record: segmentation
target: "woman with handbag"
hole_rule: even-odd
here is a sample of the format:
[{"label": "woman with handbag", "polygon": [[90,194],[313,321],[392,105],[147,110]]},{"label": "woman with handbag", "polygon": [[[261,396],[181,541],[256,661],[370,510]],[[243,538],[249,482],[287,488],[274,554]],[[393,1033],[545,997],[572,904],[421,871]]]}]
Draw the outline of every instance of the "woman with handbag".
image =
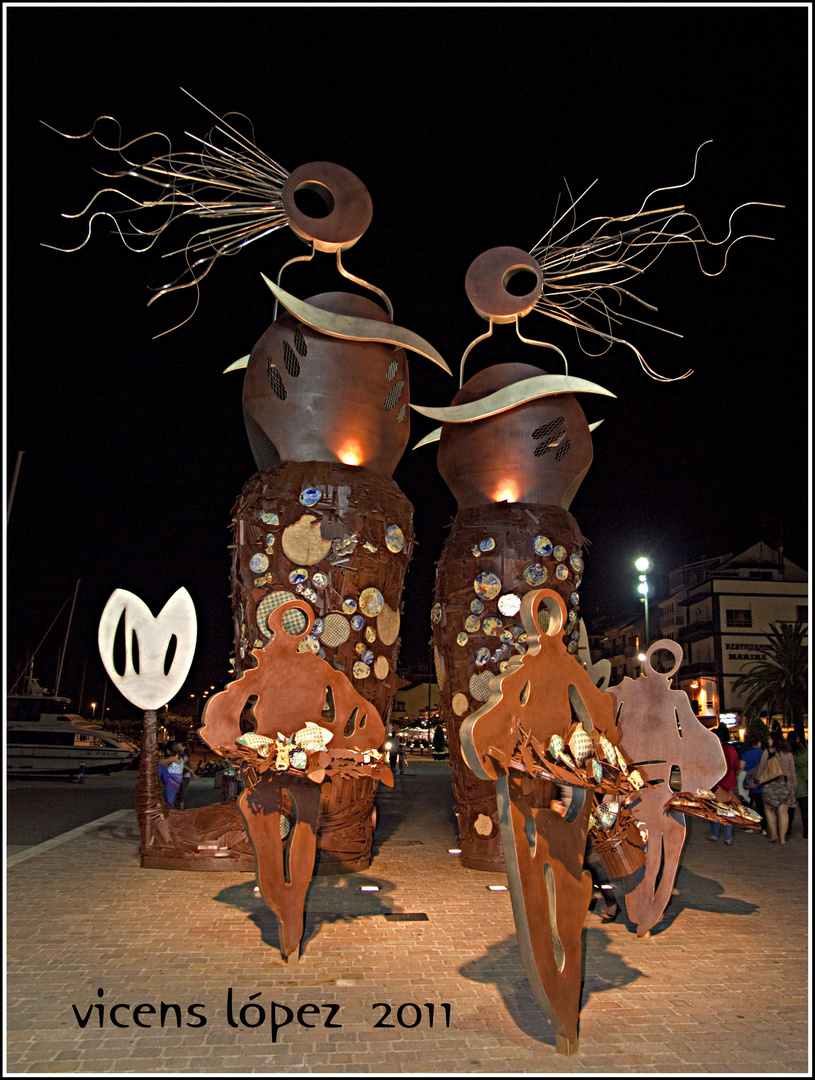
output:
[{"label": "woman with handbag", "polygon": [[788,742],[783,736],[771,734],[768,739],[768,748],[763,752],[757,776],[762,786],[764,807],[766,816],[769,842],[779,842],[785,845],[789,824],[789,808],[797,805],[796,791],[797,783],[795,764]]}]

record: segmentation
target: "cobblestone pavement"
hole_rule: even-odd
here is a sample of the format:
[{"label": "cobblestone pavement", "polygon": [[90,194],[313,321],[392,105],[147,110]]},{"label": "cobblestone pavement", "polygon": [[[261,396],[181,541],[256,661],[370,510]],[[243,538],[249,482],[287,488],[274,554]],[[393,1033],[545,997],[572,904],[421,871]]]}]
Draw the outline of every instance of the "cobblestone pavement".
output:
[{"label": "cobblestone pavement", "polygon": [[516,943],[509,894],[487,889],[507,878],[465,869],[448,850],[456,842],[448,764],[415,761],[393,790],[381,789],[375,857],[367,873],[314,879],[307,901],[307,929],[300,963],[284,964],[277,948],[276,920],[255,892],[252,875],[141,870],[135,812],[124,808],[38,846],[21,849],[7,860],[7,1074],[516,1074],[809,1074],[809,848],[798,822],[786,848],[740,831],[732,848],[706,842],[706,825],[692,819],[674,900],[650,940],[639,940],[625,917],[607,926],[590,910],[583,930],[585,969],[579,1050],[572,1058],[556,1054],[554,1034],[531,996]]}]

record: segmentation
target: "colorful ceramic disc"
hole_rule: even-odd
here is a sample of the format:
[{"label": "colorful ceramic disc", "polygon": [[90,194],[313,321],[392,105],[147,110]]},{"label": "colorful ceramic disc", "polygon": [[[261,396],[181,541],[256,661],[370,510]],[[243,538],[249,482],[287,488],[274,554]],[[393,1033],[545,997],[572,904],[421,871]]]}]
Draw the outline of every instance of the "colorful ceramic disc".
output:
[{"label": "colorful ceramic disc", "polygon": [[341,607],[344,614],[350,615],[357,611],[357,601],[352,598],[347,598],[342,601]]},{"label": "colorful ceramic disc", "polygon": [[339,612],[330,612],[323,618],[323,630],[319,637],[323,644],[331,648],[336,647],[347,641],[350,634],[350,627],[348,619]]},{"label": "colorful ceramic disc", "polygon": [[310,487],[303,490],[300,495],[299,498],[300,503],[308,507],[315,505],[320,499],[322,494],[319,488]]},{"label": "colorful ceramic disc", "polygon": [[572,568],[576,573],[580,573],[583,571],[584,565],[583,561],[580,555],[576,553],[572,553],[569,557],[569,561]]},{"label": "colorful ceramic disc", "polygon": [[555,574],[558,580],[567,580],[569,571],[567,567],[563,564],[559,564],[555,570]]},{"label": "colorful ceramic disc", "polygon": [[375,655],[372,650],[366,649],[361,655],[362,662],[370,666],[374,663]]},{"label": "colorful ceramic disc", "polygon": [[387,547],[390,552],[395,553],[401,552],[404,547],[404,535],[401,529],[396,525],[391,525],[386,529],[385,538]]},{"label": "colorful ceramic disc", "polygon": [[369,665],[361,661],[357,661],[353,666],[352,673],[354,678],[359,679],[366,679],[370,674],[370,669]]},{"label": "colorful ceramic disc", "polygon": [[304,583],[308,578],[308,571],[304,568],[298,568],[290,572],[289,577],[290,583],[296,585]]},{"label": "colorful ceramic disc", "polygon": [[569,597],[569,604],[575,606],[579,605],[579,594],[576,592],[572,592]]},{"label": "colorful ceramic disc", "polygon": [[264,553],[257,553],[251,556],[249,564],[250,570],[256,574],[265,572],[268,568],[269,564],[269,559]]},{"label": "colorful ceramic disc", "polygon": [[268,533],[265,539],[265,546],[264,544],[266,554],[273,554],[274,546],[276,538],[274,534]]},{"label": "colorful ceramic disc", "polygon": [[501,596],[498,601],[498,608],[501,613],[508,616],[515,615],[520,610],[521,604],[521,599],[515,594],[509,593]]},{"label": "colorful ceramic disc", "polygon": [[[256,613],[256,620],[258,627],[266,638],[272,637],[267,625],[268,614],[275,608],[289,601],[297,599],[291,592],[280,590],[265,596],[258,605]],[[294,636],[301,634],[306,628],[307,622],[305,613],[293,608],[284,614],[282,624],[285,632]]]},{"label": "colorful ceramic disc", "polygon": [[431,621],[433,624],[437,624],[441,621],[442,609],[440,604],[436,603],[431,609]]},{"label": "colorful ceramic disc", "polygon": [[328,583],[328,579],[327,575],[321,572],[316,572],[312,578],[312,583],[314,587],[321,590],[325,588]]},{"label": "colorful ceramic disc", "polygon": [[365,639],[369,644],[373,644],[377,639],[377,635],[375,630],[372,626],[368,626],[365,630]]},{"label": "colorful ceramic disc", "polygon": [[364,619],[362,615],[356,614],[350,620],[352,629],[355,631],[358,631],[362,629],[364,625]]},{"label": "colorful ceramic disc", "polygon": [[568,653],[572,654],[576,653],[578,646],[576,641],[570,640],[567,646]]},{"label": "colorful ceramic disc", "polygon": [[566,548],[562,545],[556,545],[553,550],[553,554],[556,560],[559,562],[563,561],[566,558],[567,554]]},{"label": "colorful ceramic disc", "polygon": [[502,620],[493,616],[484,619],[482,623],[482,630],[487,634],[491,636],[495,635],[503,628],[503,624]]},{"label": "colorful ceramic disc", "polygon": [[494,599],[501,591],[502,585],[500,579],[493,573],[487,571],[483,571],[477,575],[474,581],[474,588],[477,594],[481,597],[488,600]]},{"label": "colorful ceramic disc", "polygon": [[261,512],[259,516],[262,522],[270,526],[275,526],[279,525],[279,517],[277,513],[273,512]]},{"label": "colorful ceramic disc", "polygon": [[543,585],[547,579],[548,573],[547,569],[539,564],[530,564],[523,570],[523,576],[526,583],[532,587],[539,587]]},{"label": "colorful ceramic disc", "polygon": [[478,649],[474,655],[474,661],[477,666],[482,667],[491,660],[490,649],[483,647]]},{"label": "colorful ceramic disc", "polygon": [[500,631],[499,638],[503,643],[508,644],[512,642],[514,637],[512,629],[508,628],[505,628]]},{"label": "colorful ceramic disc", "polygon": [[464,625],[465,629],[468,633],[475,633],[479,631],[481,627],[481,621],[476,615],[471,615],[466,618]]},{"label": "colorful ceramic disc", "polygon": [[481,614],[484,610],[484,604],[480,599],[476,598],[477,599],[472,600],[470,605],[470,609],[472,613],[477,615]]},{"label": "colorful ceramic disc", "polygon": [[375,617],[384,608],[384,599],[380,591],[372,586],[363,590],[359,598],[359,609],[366,615],[370,617]]},{"label": "colorful ceramic disc", "polygon": [[458,633],[456,641],[459,646],[464,646],[468,644],[469,640],[468,634],[462,631]]},{"label": "colorful ceramic disc", "polygon": [[551,555],[553,550],[553,546],[551,540],[547,537],[538,534],[533,540],[533,549],[539,556],[547,557]]},{"label": "colorful ceramic disc", "polygon": [[481,551],[478,545],[472,545],[471,550],[472,554],[476,557],[480,557]]},{"label": "colorful ceramic disc", "polygon": [[479,547],[482,552],[487,552],[493,550],[495,547],[495,541],[492,537],[488,537],[483,540],[479,543]]}]

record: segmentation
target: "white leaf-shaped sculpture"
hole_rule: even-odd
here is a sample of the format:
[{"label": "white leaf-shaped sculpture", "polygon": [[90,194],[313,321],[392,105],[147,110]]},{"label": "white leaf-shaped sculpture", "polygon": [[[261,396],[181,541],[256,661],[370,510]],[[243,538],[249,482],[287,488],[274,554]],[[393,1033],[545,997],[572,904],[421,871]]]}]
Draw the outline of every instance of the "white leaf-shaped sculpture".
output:
[{"label": "white leaf-shaped sculpture", "polygon": [[[106,604],[99,624],[98,639],[100,654],[108,675],[121,693],[133,704],[144,710],[156,710],[171,700],[182,686],[189,672],[197,640],[197,626],[195,610],[190,594],[182,586],[168,601],[158,616],[154,617],[143,601],[133,593],[122,589],[115,590]],[[114,638],[123,614],[125,619],[126,662],[123,675],[116,671],[113,658]],[[176,639],[176,648],[169,670],[165,673],[167,654],[173,635]],[[138,670],[134,667],[133,656],[134,636],[138,646]]]}]

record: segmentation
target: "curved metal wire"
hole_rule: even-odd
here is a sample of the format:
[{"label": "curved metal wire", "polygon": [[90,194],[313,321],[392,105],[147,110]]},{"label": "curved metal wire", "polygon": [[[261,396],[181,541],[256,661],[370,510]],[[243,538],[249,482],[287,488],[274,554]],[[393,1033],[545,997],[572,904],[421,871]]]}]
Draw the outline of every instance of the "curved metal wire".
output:
[{"label": "curved metal wire", "polygon": [[[127,168],[99,175],[124,182],[128,177],[159,189],[154,198],[134,196],[119,187],[102,187],[81,211],[63,217],[87,219],[86,237],[73,249],[42,245],[64,251],[77,251],[89,242],[97,218],[109,218],[127,248],[140,253],[151,249],[174,222],[190,216],[207,221],[222,219],[225,223],[198,229],[181,247],[166,253],[165,258],[183,254],[187,267],[174,278],[157,288],[149,303],[168,293],[192,287],[197,292],[194,311],[172,329],[188,321],[198,307],[199,285],[220,256],[236,254],[246,246],[290,224],[282,201],[282,189],[290,173],[256,146],[253,139],[242,134],[225,117],[243,114],[228,113],[222,119],[186,91],[189,97],[218,120],[204,138],[185,132],[198,146],[176,153],[168,136],[156,130],[123,143],[119,122],[107,115],[97,118],[90,130],[78,136],[57,132],[68,139],[92,138],[102,149],[119,154]],[[164,139],[168,148],[165,153],[138,162],[131,149],[153,137]],[[131,205],[119,210],[91,210],[98,199],[110,193],[121,198]],[[158,224],[143,228],[130,219],[143,210],[161,215]],[[97,127],[106,120],[117,126],[120,136],[112,142],[97,133]]]},{"label": "curved metal wire", "polygon": [[[582,351],[588,355],[602,355],[614,343],[624,344],[634,352],[645,372],[658,381],[676,381],[692,374],[691,370],[675,378],[660,375],[645,360],[638,348],[612,330],[626,320],[682,337],[674,332],[618,310],[622,301],[627,298],[652,311],[658,310],[622,286],[646,271],[668,247],[677,244],[692,244],[701,271],[707,276],[717,276],[724,271],[731,247],[740,240],[748,238],[773,239],[755,234],[734,235],[733,220],[739,210],[751,205],[781,208],[776,203],[752,202],[742,204],[730,214],[726,236],[716,242],[707,236],[698,218],[682,205],[649,208],[648,203],[657,193],[672,191],[688,186],[696,178],[699,153],[704,143],[696,150],[692,176],[682,183],[654,189],[645,198],[637,211],[627,215],[594,217],[580,224],[576,223],[575,207],[593,185],[572,201],[567,209],[529,252],[541,268],[543,276],[542,290],[533,310],[575,328]],[[716,248],[726,244],[721,266],[716,270],[708,270],[702,263],[701,248]],[[593,335],[606,342],[606,349],[590,354],[580,339],[581,332]],[[555,229],[570,213],[573,219],[572,226],[560,237],[552,239]]]}]

